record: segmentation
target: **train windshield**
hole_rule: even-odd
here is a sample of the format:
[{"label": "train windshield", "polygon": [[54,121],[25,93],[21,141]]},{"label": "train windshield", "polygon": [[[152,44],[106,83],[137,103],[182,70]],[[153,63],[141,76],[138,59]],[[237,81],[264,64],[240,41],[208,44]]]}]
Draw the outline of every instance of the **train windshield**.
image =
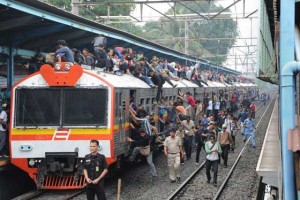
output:
[{"label": "train windshield", "polygon": [[97,88],[93,89],[87,88],[21,88],[16,90],[16,105],[15,120],[16,126],[33,126],[37,127],[42,126],[57,126],[61,127],[70,126],[83,126],[81,127],[90,126],[107,126],[107,89]]}]

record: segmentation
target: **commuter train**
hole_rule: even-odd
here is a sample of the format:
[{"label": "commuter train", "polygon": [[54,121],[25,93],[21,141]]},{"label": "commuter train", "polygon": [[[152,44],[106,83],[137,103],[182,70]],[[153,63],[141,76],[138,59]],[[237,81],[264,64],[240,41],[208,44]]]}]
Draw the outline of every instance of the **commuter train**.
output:
[{"label": "commuter train", "polygon": [[[105,155],[109,165],[116,163],[129,153],[129,144],[126,139],[129,134],[129,110],[130,98],[143,105],[146,110],[150,111],[155,100],[157,90],[149,87],[146,83],[139,79],[125,74],[121,76],[105,73],[99,70],[84,69],[80,66],[67,63],[56,63],[54,67],[43,65],[39,71],[26,77],[18,82],[13,86],[11,96],[10,141],[10,149],[11,163],[23,170],[33,179],[39,189],[70,189],[83,188],[85,184],[83,173],[83,160],[85,155],[89,153],[89,140],[96,139],[100,141],[99,152]],[[221,89],[237,87],[215,82],[208,81],[208,86],[200,87],[187,80],[181,80],[175,89],[166,82],[163,87],[163,96],[168,100],[175,101],[179,90],[185,92],[191,92],[196,99],[202,99],[204,93],[217,93]],[[238,87],[254,88],[255,84],[241,84]]]}]

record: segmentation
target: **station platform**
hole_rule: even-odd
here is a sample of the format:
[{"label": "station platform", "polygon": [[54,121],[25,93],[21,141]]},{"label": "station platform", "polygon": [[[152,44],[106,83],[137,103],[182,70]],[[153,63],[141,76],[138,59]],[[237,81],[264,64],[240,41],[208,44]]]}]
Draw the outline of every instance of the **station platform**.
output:
[{"label": "station platform", "polygon": [[256,171],[258,175],[262,177],[262,182],[268,185],[270,185],[274,187],[279,188],[280,184],[281,164],[280,140],[279,129],[280,125],[279,122],[279,115],[278,98],[277,98],[275,103],[271,117],[268,126],[264,140],[260,155],[257,166]]}]

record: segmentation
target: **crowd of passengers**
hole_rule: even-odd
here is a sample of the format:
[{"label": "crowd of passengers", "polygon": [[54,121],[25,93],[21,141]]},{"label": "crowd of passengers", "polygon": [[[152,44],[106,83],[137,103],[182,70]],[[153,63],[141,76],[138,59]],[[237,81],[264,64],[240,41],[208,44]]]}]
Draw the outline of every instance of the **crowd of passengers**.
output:
[{"label": "crowd of passengers", "polygon": [[[145,110],[141,104],[136,104],[133,98],[131,98],[129,110],[130,112],[130,135],[127,140],[131,143],[132,151],[129,161],[136,161],[138,155],[146,156],[148,162],[150,167],[150,172],[154,181],[157,177],[157,172],[152,160],[152,153],[157,144],[164,145],[164,152],[167,156],[171,182],[180,181],[180,164],[184,164],[185,160],[191,160],[193,149],[196,148],[195,162],[197,166],[199,164],[200,154],[202,147],[206,153],[207,181],[210,182],[210,169],[213,168],[214,175],[213,182],[217,186],[217,174],[218,166],[221,156],[224,162],[224,167],[228,166],[228,153],[235,150],[235,138],[239,130],[244,136],[244,142],[250,135],[253,148],[256,147],[254,132],[255,127],[254,123],[256,108],[254,101],[254,97],[259,97],[259,92],[256,88],[248,89],[241,89],[237,88],[229,90],[220,90],[218,97],[215,93],[205,94],[202,100],[194,98],[192,94],[188,92],[185,94],[179,90],[176,101],[167,101],[163,96],[159,102],[154,102],[152,106],[152,110]],[[211,151],[212,142],[218,144],[220,148],[215,151]],[[209,156],[213,152],[217,152],[217,155]],[[149,147],[148,153],[144,152]]]},{"label": "crowd of passengers", "polygon": [[[67,62],[76,63],[80,65],[85,65],[102,69],[108,73],[112,73],[120,75],[124,73],[138,78],[144,81],[152,88],[160,87],[160,85],[167,81],[171,85],[175,88],[177,84],[170,81],[170,80],[179,81],[183,79],[186,79],[195,83],[200,87],[207,85],[207,81],[220,82],[230,84],[234,82],[247,83],[251,83],[254,81],[248,78],[231,74],[222,73],[218,71],[210,70],[202,70],[203,66],[199,63],[193,66],[182,65],[177,62],[169,62],[167,59],[154,56],[150,59],[146,58],[142,51],[136,52],[131,48],[126,48],[119,46],[106,47],[106,37],[96,37],[94,43],[93,54],[87,47],[81,50],[74,48],[69,48],[65,40],[57,40],[57,50],[49,55],[53,56],[51,61],[46,62]],[[26,62],[24,64],[25,68],[28,69],[29,74],[39,70],[42,65],[46,63],[45,58],[42,54],[37,54],[32,61]]]}]

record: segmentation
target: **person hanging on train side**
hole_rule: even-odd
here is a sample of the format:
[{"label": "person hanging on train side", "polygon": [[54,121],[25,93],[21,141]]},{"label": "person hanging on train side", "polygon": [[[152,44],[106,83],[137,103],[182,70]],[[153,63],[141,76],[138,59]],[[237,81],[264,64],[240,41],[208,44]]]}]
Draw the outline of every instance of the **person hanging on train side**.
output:
[{"label": "person hanging on train side", "polygon": [[134,161],[137,155],[140,154],[143,156],[145,156],[148,163],[150,167],[150,173],[153,181],[154,180],[157,178],[157,171],[153,162],[153,150],[150,144],[151,144],[151,139],[149,135],[147,134],[145,129],[141,128],[139,131],[140,135],[139,135],[140,137],[135,140],[134,140],[129,137],[127,137],[127,141],[128,141],[135,144],[136,146],[133,150],[129,158],[129,161]]}]

